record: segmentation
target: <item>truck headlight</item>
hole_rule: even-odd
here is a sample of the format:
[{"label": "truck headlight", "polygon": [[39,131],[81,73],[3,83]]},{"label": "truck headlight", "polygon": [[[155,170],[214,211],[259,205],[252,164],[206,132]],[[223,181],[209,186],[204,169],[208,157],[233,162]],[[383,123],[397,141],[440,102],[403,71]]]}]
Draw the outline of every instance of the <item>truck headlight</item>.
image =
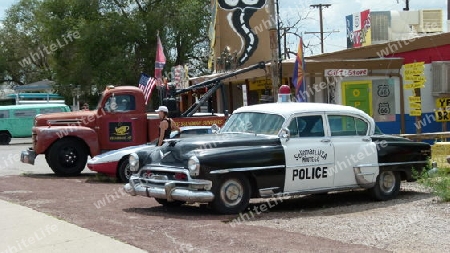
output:
[{"label": "truck headlight", "polygon": [[139,169],[139,158],[137,154],[135,153],[131,153],[129,156],[129,160],[130,170],[134,172],[137,172]]},{"label": "truck headlight", "polygon": [[189,170],[189,174],[192,176],[198,176],[200,172],[200,164],[198,158],[195,156],[191,156],[188,161],[188,165],[187,165]]}]

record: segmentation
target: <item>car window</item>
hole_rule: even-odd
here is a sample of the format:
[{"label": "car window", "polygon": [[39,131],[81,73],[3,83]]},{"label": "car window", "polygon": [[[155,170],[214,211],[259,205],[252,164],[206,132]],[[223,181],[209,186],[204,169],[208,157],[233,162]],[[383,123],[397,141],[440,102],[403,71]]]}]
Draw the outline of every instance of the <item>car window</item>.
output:
[{"label": "car window", "polygon": [[312,115],[310,116],[302,116],[293,118],[290,123],[288,127],[290,131],[290,136],[295,138],[296,137],[323,137],[324,135],[323,120],[321,115]]},{"label": "car window", "polygon": [[105,105],[105,110],[108,111],[123,112],[133,110],[137,109],[136,108],[135,101],[135,97],[132,95],[119,95],[117,96],[113,96],[109,97]]},{"label": "car window", "polygon": [[329,115],[328,118],[329,123],[331,132],[331,136],[362,136],[367,134],[368,128],[368,122],[365,121],[359,118],[346,115]]},{"label": "car window", "polygon": [[261,134],[274,135],[278,134],[281,127],[285,120],[282,116],[274,114],[270,114],[253,112],[246,112],[240,113],[232,114],[225,124],[221,130],[221,133],[235,133],[239,132],[244,133],[250,133]]}]

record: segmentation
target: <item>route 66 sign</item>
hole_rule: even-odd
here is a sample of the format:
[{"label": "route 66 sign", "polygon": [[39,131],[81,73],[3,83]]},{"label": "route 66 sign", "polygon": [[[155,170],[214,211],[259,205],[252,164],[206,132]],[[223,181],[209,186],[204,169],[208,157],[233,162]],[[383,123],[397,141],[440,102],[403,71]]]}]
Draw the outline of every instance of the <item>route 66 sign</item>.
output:
[{"label": "route 66 sign", "polygon": [[381,115],[386,115],[390,114],[390,110],[389,103],[385,102],[383,103],[379,103],[378,108],[378,114]]},{"label": "route 66 sign", "polygon": [[377,93],[379,97],[387,97],[391,94],[390,93],[389,85],[385,84],[382,84],[378,85],[378,88]]}]

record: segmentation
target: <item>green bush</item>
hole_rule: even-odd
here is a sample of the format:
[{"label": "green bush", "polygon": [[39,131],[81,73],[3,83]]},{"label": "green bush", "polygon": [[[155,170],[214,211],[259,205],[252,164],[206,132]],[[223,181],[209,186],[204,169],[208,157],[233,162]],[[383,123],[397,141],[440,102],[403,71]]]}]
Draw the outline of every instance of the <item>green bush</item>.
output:
[{"label": "green bush", "polygon": [[422,173],[415,173],[416,178],[418,183],[423,185],[431,189],[435,195],[439,197],[442,201],[446,202],[450,201],[450,173],[446,170],[438,169],[437,171],[433,170],[423,170]]}]

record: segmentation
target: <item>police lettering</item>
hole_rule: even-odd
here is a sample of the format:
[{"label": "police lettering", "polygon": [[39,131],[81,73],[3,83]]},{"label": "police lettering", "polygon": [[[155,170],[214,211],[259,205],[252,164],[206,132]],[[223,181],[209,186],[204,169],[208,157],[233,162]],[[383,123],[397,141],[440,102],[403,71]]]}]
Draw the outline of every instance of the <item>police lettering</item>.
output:
[{"label": "police lettering", "polygon": [[294,182],[295,178],[301,179],[299,180],[308,179],[312,179],[327,178],[327,167],[314,167],[310,168],[306,168],[298,169],[293,170],[292,181],[293,179]]}]

